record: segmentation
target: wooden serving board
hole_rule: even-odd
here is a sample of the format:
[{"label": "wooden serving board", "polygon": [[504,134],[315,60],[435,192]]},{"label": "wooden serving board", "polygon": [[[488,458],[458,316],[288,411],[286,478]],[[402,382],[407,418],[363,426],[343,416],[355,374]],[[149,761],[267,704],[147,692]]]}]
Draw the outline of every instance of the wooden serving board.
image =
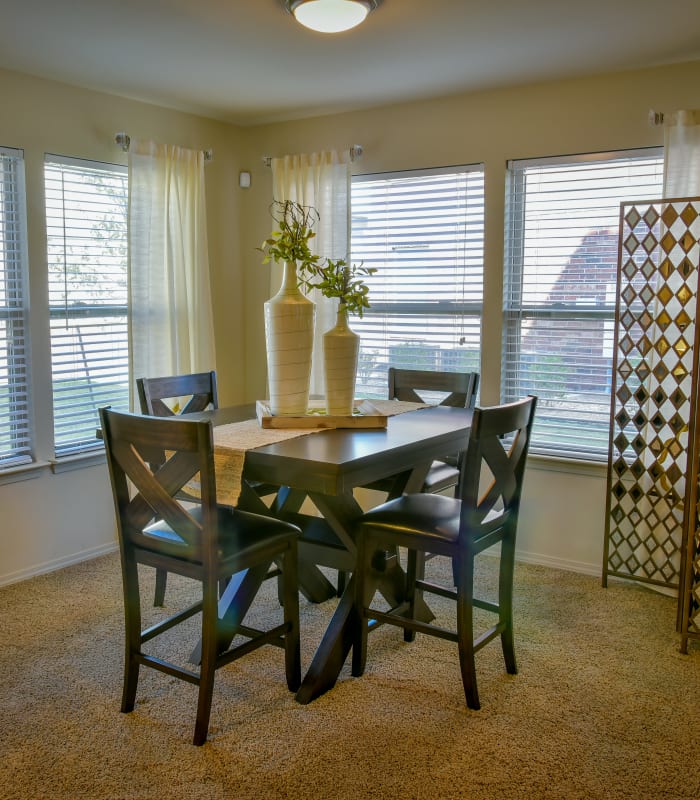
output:
[{"label": "wooden serving board", "polygon": [[362,428],[371,429],[385,429],[387,425],[387,416],[383,414],[368,400],[356,400],[355,411],[352,415],[340,416],[329,416],[323,407],[311,407],[307,414],[298,416],[274,416],[267,401],[259,400],[256,403],[256,413],[259,424],[264,428],[293,429],[293,428],[310,429]]}]

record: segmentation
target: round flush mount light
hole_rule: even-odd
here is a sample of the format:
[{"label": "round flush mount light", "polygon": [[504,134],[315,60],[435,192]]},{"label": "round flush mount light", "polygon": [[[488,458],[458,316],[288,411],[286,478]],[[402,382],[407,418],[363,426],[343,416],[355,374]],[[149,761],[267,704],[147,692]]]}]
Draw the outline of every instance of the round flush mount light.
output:
[{"label": "round flush mount light", "polygon": [[353,28],[361,23],[371,11],[375,9],[381,0],[284,0],[285,9],[294,15],[298,22],[306,27],[319,32],[328,33],[341,32]]}]

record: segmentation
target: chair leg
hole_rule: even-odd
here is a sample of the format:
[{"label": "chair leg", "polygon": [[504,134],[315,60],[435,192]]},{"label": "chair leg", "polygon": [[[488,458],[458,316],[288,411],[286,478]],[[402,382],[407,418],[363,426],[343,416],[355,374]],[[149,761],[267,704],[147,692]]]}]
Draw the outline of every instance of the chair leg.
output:
[{"label": "chair leg", "polygon": [[457,625],[459,660],[466,702],[469,708],[477,711],[480,707],[478,693],[475,663],[473,620],[473,592],[474,558],[473,553],[466,553],[454,560],[459,562],[457,566]]},{"label": "chair leg", "polygon": [[156,568],[156,575],[154,599],[154,606],[159,607],[163,606],[167,580],[167,570],[160,568]]},{"label": "chair leg", "polygon": [[366,598],[367,573],[369,566],[367,559],[368,546],[362,533],[357,540],[357,551],[356,568],[354,576],[355,586],[355,596],[354,601],[356,618],[353,640],[351,673],[355,678],[363,675],[366,665],[367,650],[368,620],[365,610],[370,604],[372,598]]},{"label": "chair leg", "polygon": [[[416,579],[423,579],[425,575],[425,554],[414,550],[409,550],[407,559],[406,582],[406,598],[409,604],[409,610],[405,616],[410,619],[415,619],[415,603],[417,591],[416,586]],[[407,628],[403,628],[403,637],[405,642],[411,642],[415,641],[416,631]]]},{"label": "chair leg", "polygon": [[300,645],[299,616],[298,582],[296,578],[298,565],[297,544],[291,544],[283,559],[283,570],[277,587],[281,588],[283,600],[284,619],[287,629],[285,636],[285,668],[287,685],[290,691],[296,692],[301,684],[301,668]]},{"label": "chair leg", "polygon": [[199,746],[204,744],[207,738],[211,708],[217,659],[218,637],[217,633],[218,613],[218,587],[216,582],[204,581],[203,588],[202,626],[201,660],[198,699],[193,745]]},{"label": "chair leg", "polygon": [[346,586],[347,578],[347,573],[339,570],[337,577],[337,589],[336,589],[338,597],[342,596]]},{"label": "chair leg", "polygon": [[139,663],[137,658],[141,645],[141,621],[140,598],[138,579],[138,567],[134,560],[130,559],[123,562],[124,599],[125,603],[125,646],[123,687],[121,709],[122,713],[128,713],[134,709],[139,673]]},{"label": "chair leg", "polygon": [[499,579],[499,620],[504,627],[501,636],[501,642],[506,669],[509,674],[517,674],[517,666],[514,647],[513,624],[513,590],[515,547],[515,537],[509,533],[504,538],[501,544]]}]

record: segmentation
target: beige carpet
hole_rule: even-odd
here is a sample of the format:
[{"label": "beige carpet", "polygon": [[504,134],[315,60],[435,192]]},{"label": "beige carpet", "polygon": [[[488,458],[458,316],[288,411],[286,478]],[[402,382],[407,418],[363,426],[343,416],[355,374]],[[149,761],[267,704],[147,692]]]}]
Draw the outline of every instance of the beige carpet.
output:
[{"label": "beige carpet", "polygon": [[[143,668],[135,712],[119,714],[122,653],[122,611],[118,557],[108,556],[0,590],[0,797],[6,800],[143,799],[154,800],[280,798],[476,798],[549,798],[697,800],[700,794],[700,648],[694,643],[688,656],[680,655],[675,627],[675,601],[637,586],[618,583],[604,591],[595,578],[519,564],[516,573],[516,640],[520,674],[506,676],[497,642],[477,655],[482,711],[466,710],[453,644],[425,637],[404,645],[400,632],[385,626],[370,637],[368,672],[360,679],[351,678],[347,665],[335,689],[308,706],[299,706],[285,688],[281,649],[266,648],[218,672],[209,743],[200,749],[190,745],[197,688]],[[301,601],[305,667],[333,606],[332,601],[315,607]],[[171,577],[167,597],[170,604],[191,594],[193,584]],[[196,626],[170,643],[184,658],[196,636]],[[279,613],[271,584],[258,614],[264,617]],[[494,558],[484,557],[479,581],[492,581]],[[447,573],[437,559],[428,563],[431,572]],[[433,603],[444,621],[447,607]]]}]

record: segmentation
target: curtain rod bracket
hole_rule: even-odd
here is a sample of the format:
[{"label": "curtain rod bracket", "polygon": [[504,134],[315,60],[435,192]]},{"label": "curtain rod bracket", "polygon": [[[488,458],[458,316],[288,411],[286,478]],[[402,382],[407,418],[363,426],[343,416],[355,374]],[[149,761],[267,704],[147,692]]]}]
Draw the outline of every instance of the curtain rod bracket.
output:
[{"label": "curtain rod bracket", "polygon": [[115,140],[117,144],[121,147],[124,152],[128,152],[130,144],[130,137],[124,132],[120,132],[115,135]]}]

